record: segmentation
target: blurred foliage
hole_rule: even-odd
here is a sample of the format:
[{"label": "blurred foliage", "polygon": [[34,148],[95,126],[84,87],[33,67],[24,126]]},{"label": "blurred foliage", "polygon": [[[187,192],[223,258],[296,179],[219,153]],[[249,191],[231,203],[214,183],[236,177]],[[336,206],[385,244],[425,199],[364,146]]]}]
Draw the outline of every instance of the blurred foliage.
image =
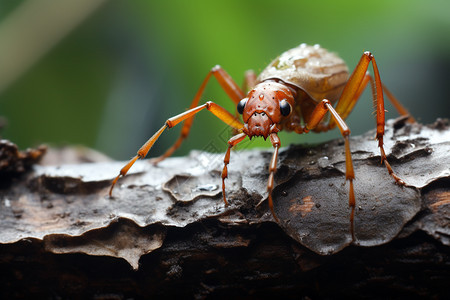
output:
[{"label": "blurred foliage", "polygon": [[[183,111],[188,107],[203,78],[214,65],[221,64],[240,85],[246,69],[261,70],[280,53],[301,43],[318,44],[337,53],[347,61],[350,69],[355,66],[363,51],[370,50],[374,53],[384,82],[420,122],[428,123],[439,117],[450,117],[449,93],[450,41],[450,2],[446,0],[418,1],[331,1],[266,1],[151,1],[141,0],[127,1],[111,0],[101,7],[67,35],[36,63],[10,85],[0,92],[0,114],[9,123],[0,132],[1,136],[17,143],[22,149],[39,143],[62,144],[82,144],[99,150],[117,159],[126,160],[160,127],[166,119]],[[198,115],[189,138],[176,154],[181,155],[192,149],[226,151],[225,140],[230,135],[224,124],[206,111]],[[366,92],[348,119],[352,134],[358,134],[375,127],[370,93]],[[311,143],[340,136],[337,131],[324,134],[310,134],[301,136],[286,133],[281,136],[283,146],[303,142]],[[212,80],[203,98],[217,102],[231,111],[235,109],[217,83]],[[178,127],[162,136],[149,156],[160,154],[174,142],[180,132]],[[2,1],[0,5],[0,29],[2,23],[23,1]],[[250,144],[270,146],[269,142],[254,140]],[[388,106],[387,119],[398,115]],[[42,8],[35,11],[36,16],[46,9],[44,2]],[[18,30],[16,40],[22,38]]]}]

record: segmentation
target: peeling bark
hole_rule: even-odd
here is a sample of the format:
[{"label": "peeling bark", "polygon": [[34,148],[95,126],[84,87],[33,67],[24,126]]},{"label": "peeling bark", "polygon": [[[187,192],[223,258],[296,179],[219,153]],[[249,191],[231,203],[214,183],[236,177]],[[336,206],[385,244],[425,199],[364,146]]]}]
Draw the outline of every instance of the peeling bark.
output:
[{"label": "peeling bark", "polygon": [[[406,181],[406,187],[397,186],[381,164],[373,132],[351,138],[351,148],[356,172],[355,189],[357,205],[355,220],[355,241],[351,240],[349,219],[348,186],[345,182],[345,156],[343,142],[339,139],[315,146],[301,145],[283,148],[280,152],[273,196],[279,223],[275,222],[263,201],[267,198],[266,187],[271,150],[233,151],[226,181],[227,198],[231,205],[224,208],[221,192],[221,175],[223,155],[194,151],[189,157],[169,158],[155,167],[145,161],[139,161],[119,183],[112,199],[107,196],[110,183],[124,162],[105,162],[64,164],[60,161],[58,166],[37,165],[27,174],[0,174],[4,179],[0,191],[0,270],[2,286],[0,298],[48,297],[109,299],[187,296],[191,298],[220,297],[263,298],[275,296],[279,298],[405,297],[449,298],[450,266],[450,131],[448,120],[439,120],[430,126],[406,124],[403,119],[388,122],[385,143],[388,159],[398,176]],[[90,161],[84,152],[82,162]]]}]

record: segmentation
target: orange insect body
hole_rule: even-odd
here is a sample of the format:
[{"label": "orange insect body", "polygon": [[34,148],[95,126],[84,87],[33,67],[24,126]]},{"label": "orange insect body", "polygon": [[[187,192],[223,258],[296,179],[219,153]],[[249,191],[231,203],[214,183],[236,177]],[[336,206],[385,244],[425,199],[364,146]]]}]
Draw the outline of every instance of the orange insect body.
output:
[{"label": "orange insect body", "polygon": [[[272,194],[279,150],[281,143],[277,133],[281,130],[293,131],[299,134],[306,133],[311,130],[319,132],[338,127],[345,141],[346,163],[346,178],[349,182],[350,230],[354,239],[354,225],[355,199],[353,185],[354,173],[349,141],[350,131],[344,120],[349,115],[370,80],[376,109],[378,147],[380,147],[381,159],[390,174],[399,185],[405,183],[395,175],[387,160],[383,146],[384,124],[384,108],[383,89],[400,114],[407,115],[407,111],[393,95],[382,85],[375,60],[371,52],[364,52],[353,73],[349,76],[347,66],[341,58],[317,45],[313,46],[302,44],[285,52],[277,58],[257,77],[252,71],[247,72],[244,86],[242,90],[220,66],[215,66],[207,75],[194,98],[189,110],[171,118],[139,149],[137,155],[121,169],[119,174],[113,181],[109,192],[111,197],[113,188],[120,177],[125,175],[137,159],[144,158],[164,130],[184,121],[180,137],[163,155],[152,161],[156,163],[171,155],[188,135],[195,115],[206,108],[224,122],[240,132],[228,141],[228,148],[225,155],[222,176],[223,199],[226,205],[225,180],[228,175],[227,165],[230,161],[231,148],[247,137],[261,136],[265,139],[269,138],[275,150],[269,165],[269,176],[267,185],[269,206],[275,219],[278,220],[273,208]],[[199,106],[201,96],[212,74],[235,104],[243,119],[243,124],[229,112],[213,102],[208,102]],[[366,72],[371,61],[374,72],[374,79]],[[248,88],[252,88],[246,96],[244,91]],[[331,117],[326,117],[329,111]],[[410,121],[414,120],[411,116]]]}]

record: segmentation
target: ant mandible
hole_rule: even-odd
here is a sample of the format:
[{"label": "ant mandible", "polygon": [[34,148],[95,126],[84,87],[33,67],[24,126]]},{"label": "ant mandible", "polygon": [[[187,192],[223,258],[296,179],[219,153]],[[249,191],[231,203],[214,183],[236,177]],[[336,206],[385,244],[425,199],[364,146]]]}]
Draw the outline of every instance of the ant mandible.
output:
[{"label": "ant mandible", "polygon": [[[120,177],[125,175],[136,161],[145,157],[153,145],[166,128],[171,128],[184,120],[179,139],[160,157],[153,159],[154,163],[160,162],[174,152],[188,135],[195,115],[204,109],[208,110],[221,120],[239,132],[229,139],[222,174],[222,187],[224,204],[228,205],[225,192],[225,180],[228,175],[227,165],[230,161],[230,149],[247,137],[261,136],[265,139],[269,138],[274,148],[273,155],[269,165],[269,175],[267,186],[269,207],[275,220],[278,221],[274,211],[272,197],[280,140],[277,133],[282,130],[293,131],[299,134],[307,133],[311,130],[315,132],[323,132],[338,127],[345,141],[346,179],[349,183],[350,231],[354,240],[355,198],[353,184],[355,178],[349,142],[350,131],[345,121],[368,83],[371,83],[373,99],[376,110],[376,136],[381,155],[381,161],[397,184],[404,185],[404,181],[395,174],[387,160],[383,144],[383,139],[385,128],[385,114],[383,90],[400,115],[410,115],[407,111],[382,83],[374,56],[368,51],[364,52],[350,77],[346,63],[338,56],[317,45],[311,46],[302,44],[283,53],[266,67],[258,77],[251,71],[246,72],[244,88],[240,89],[233,79],[218,65],[212,68],[204,79],[191,104],[190,109],[169,119],[138,151],[136,156],[127,163],[113,181],[109,193],[110,197],[115,185]],[[242,116],[244,124],[229,112],[215,103],[210,101],[202,105],[197,105],[212,74],[215,77],[223,89],[237,106],[237,110]],[[372,62],[374,77],[368,74],[367,70],[370,62]],[[252,88],[247,95],[243,94],[248,88]],[[328,111],[332,117],[325,117]],[[409,116],[410,123],[415,121]]]}]

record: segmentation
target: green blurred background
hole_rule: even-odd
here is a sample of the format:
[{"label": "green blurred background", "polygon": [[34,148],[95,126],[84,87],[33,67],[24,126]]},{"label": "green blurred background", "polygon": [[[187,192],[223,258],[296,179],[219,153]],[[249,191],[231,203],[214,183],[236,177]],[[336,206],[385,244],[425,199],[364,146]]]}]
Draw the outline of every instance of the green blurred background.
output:
[{"label": "green blurred background", "polygon": [[[0,115],[6,122],[0,132],[1,137],[12,140],[22,149],[42,143],[53,145],[81,144],[98,150],[116,159],[127,160],[170,117],[184,111],[189,105],[203,78],[214,65],[221,64],[240,85],[246,69],[262,70],[277,55],[301,43],[318,44],[339,54],[352,70],[365,49],[373,52],[380,70],[382,80],[420,122],[429,123],[440,117],[450,117],[450,0],[416,1],[412,0],[344,1],[265,1],[212,1],[80,0],[76,1],[30,0],[30,1],[0,1]],[[222,136],[229,134],[222,122],[207,112],[202,112],[197,117],[190,136],[176,155],[186,154],[191,149],[211,149],[211,141],[218,151],[225,151],[226,146]],[[353,136],[375,127],[370,93],[366,92],[348,119]],[[281,136],[283,146],[293,143],[311,143],[340,136],[337,130],[329,133],[301,135],[285,134]],[[213,79],[205,92],[204,100],[213,100],[233,112],[235,108]],[[160,138],[149,156],[160,154],[177,139],[180,128],[174,128]],[[251,145],[271,147],[269,143],[261,140]],[[388,106],[387,119],[398,115]],[[41,27],[45,29],[36,34],[27,32]]]}]

